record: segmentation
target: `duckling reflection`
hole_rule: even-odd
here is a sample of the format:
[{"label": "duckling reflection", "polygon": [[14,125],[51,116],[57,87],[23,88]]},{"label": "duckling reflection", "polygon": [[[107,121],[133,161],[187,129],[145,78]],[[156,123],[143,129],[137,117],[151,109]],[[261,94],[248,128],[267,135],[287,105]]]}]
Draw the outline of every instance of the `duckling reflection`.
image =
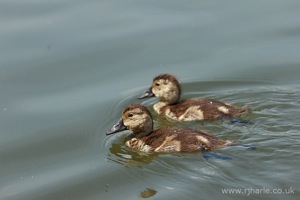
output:
[{"label": "duckling reflection", "polygon": [[[177,121],[189,121],[213,119],[218,119],[224,116],[232,117],[239,116],[243,114],[249,113],[249,109],[245,107],[239,107],[226,102],[224,102],[212,99],[202,98],[193,98],[185,100],[179,101],[181,93],[181,89],[180,84],[176,77],[172,75],[168,74],[161,74],[153,79],[152,86],[139,98],[141,99],[149,97],[156,97],[161,100],[153,106],[154,110],[159,114],[160,114]],[[247,121],[238,121],[234,118],[235,122],[247,123]]]},{"label": "duckling reflection", "polygon": [[[110,153],[108,155],[108,159],[112,161],[122,165],[126,167],[132,167],[130,166],[138,167],[142,167],[143,165],[151,163],[157,156],[157,154],[151,154],[138,151],[131,151],[133,150],[127,148],[123,143],[117,142],[119,143],[113,143],[109,149]],[[127,140],[130,137],[126,136],[121,138],[121,141]]]}]

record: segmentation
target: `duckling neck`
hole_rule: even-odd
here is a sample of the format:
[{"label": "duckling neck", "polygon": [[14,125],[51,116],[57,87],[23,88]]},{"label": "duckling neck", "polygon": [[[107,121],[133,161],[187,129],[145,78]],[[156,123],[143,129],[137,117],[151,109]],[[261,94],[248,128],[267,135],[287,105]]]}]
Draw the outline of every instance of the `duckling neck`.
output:
[{"label": "duckling neck", "polygon": [[154,104],[153,108],[158,114],[162,114],[163,108],[169,104],[166,102],[156,102],[158,103]]},{"label": "duckling neck", "polygon": [[165,96],[160,98],[161,102],[163,102],[169,105],[176,104],[179,100],[180,96],[180,92],[178,91],[171,91],[173,92],[169,92],[168,95]]},{"label": "duckling neck", "polygon": [[153,124],[152,120],[153,119],[149,120],[146,122],[141,126],[133,131],[134,132],[134,136],[137,138],[141,138],[146,136],[152,133],[153,131]]},{"label": "duckling neck", "polygon": [[152,129],[151,131],[145,131],[137,133],[134,133],[134,137],[136,138],[140,138],[139,139],[148,135],[152,133]]}]

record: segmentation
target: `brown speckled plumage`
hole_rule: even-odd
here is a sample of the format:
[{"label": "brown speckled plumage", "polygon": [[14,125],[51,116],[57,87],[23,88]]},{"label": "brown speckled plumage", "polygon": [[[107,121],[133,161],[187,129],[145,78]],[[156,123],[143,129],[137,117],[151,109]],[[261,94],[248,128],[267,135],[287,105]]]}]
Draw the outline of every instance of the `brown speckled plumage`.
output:
[{"label": "brown speckled plumage", "polygon": [[[203,119],[218,119],[221,115],[226,115],[231,117],[236,116],[243,114],[245,114],[249,111],[247,108],[243,108],[225,103],[217,100],[211,99],[196,98],[194,99],[190,99],[181,101],[174,105],[167,105],[161,108],[163,115],[165,111],[165,110],[169,108],[171,112],[173,112],[176,116],[178,118],[184,114],[187,109],[188,108],[194,106],[198,106],[199,108],[203,113]],[[221,112],[221,111],[217,109],[220,107],[224,107],[228,109],[228,113]]]},{"label": "brown speckled plumage", "polygon": [[179,83],[175,76],[168,74],[161,74],[153,79],[152,85],[147,94],[142,97],[143,98],[155,96],[161,100],[153,106],[155,111],[159,114],[164,115],[175,120],[180,121],[192,121],[197,120],[216,119],[223,115],[231,117],[237,116],[248,113],[249,109],[244,107],[240,107],[224,102],[212,99],[200,98],[195,98],[179,101],[181,93],[181,88]]},{"label": "brown speckled plumage", "polygon": [[[211,134],[196,130],[189,128],[180,128],[164,127],[159,129],[152,132],[151,134],[140,139],[155,150],[153,151],[161,152],[168,151],[166,147],[174,145],[174,149],[179,148],[179,151],[186,152],[198,151],[201,148],[208,150],[214,148],[221,148],[232,143],[229,141],[221,140]],[[162,146],[161,146],[167,139],[167,137],[172,138],[172,140],[168,141]],[[204,138],[203,140],[198,139],[197,136],[200,136]],[[174,150],[171,147],[170,151]]]},{"label": "brown speckled plumage", "polygon": [[[232,144],[232,141],[226,140],[222,140],[208,133],[196,130],[190,128],[186,128],[164,127],[157,130],[153,131],[153,124],[151,115],[147,108],[142,105],[137,104],[133,104],[124,109],[122,116],[122,122],[124,126],[128,129],[133,131],[133,137],[127,140],[126,143],[127,146],[133,149],[146,152],[174,152],[178,151],[185,152],[190,152],[202,150],[209,150],[213,148],[221,148]],[[113,127],[113,132],[108,130],[108,134],[120,131],[115,129],[118,125],[118,128],[122,127],[119,123]]]}]

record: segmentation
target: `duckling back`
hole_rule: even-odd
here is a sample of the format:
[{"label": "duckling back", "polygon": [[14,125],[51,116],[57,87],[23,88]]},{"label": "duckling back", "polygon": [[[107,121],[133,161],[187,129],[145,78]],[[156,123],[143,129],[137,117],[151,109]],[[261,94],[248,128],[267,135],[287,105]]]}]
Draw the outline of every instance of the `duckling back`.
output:
[{"label": "duckling back", "polygon": [[202,150],[209,150],[213,148],[221,148],[232,144],[232,141],[226,140],[222,140],[208,133],[203,132],[189,128],[173,128],[165,127],[157,130],[153,132],[147,136],[137,139],[138,138],[133,138],[125,143],[131,148],[141,151],[150,152],[192,152]]},{"label": "duckling back", "polygon": [[174,120],[181,121],[193,121],[198,120],[217,119],[224,115],[231,117],[237,116],[248,113],[249,109],[247,108],[235,106],[228,103],[219,101],[213,99],[193,98],[195,99],[190,99],[182,101],[176,104],[172,105],[161,104],[161,101],[154,105],[154,110],[158,113],[166,116]]}]

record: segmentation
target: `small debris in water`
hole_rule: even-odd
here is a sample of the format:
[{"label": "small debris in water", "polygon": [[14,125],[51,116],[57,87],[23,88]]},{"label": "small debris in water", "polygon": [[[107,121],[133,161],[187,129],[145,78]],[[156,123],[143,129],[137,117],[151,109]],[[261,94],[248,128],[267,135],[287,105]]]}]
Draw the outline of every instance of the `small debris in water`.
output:
[{"label": "small debris in water", "polygon": [[158,192],[156,190],[148,188],[144,189],[146,190],[140,192],[140,196],[143,198],[148,198],[153,196]]}]

